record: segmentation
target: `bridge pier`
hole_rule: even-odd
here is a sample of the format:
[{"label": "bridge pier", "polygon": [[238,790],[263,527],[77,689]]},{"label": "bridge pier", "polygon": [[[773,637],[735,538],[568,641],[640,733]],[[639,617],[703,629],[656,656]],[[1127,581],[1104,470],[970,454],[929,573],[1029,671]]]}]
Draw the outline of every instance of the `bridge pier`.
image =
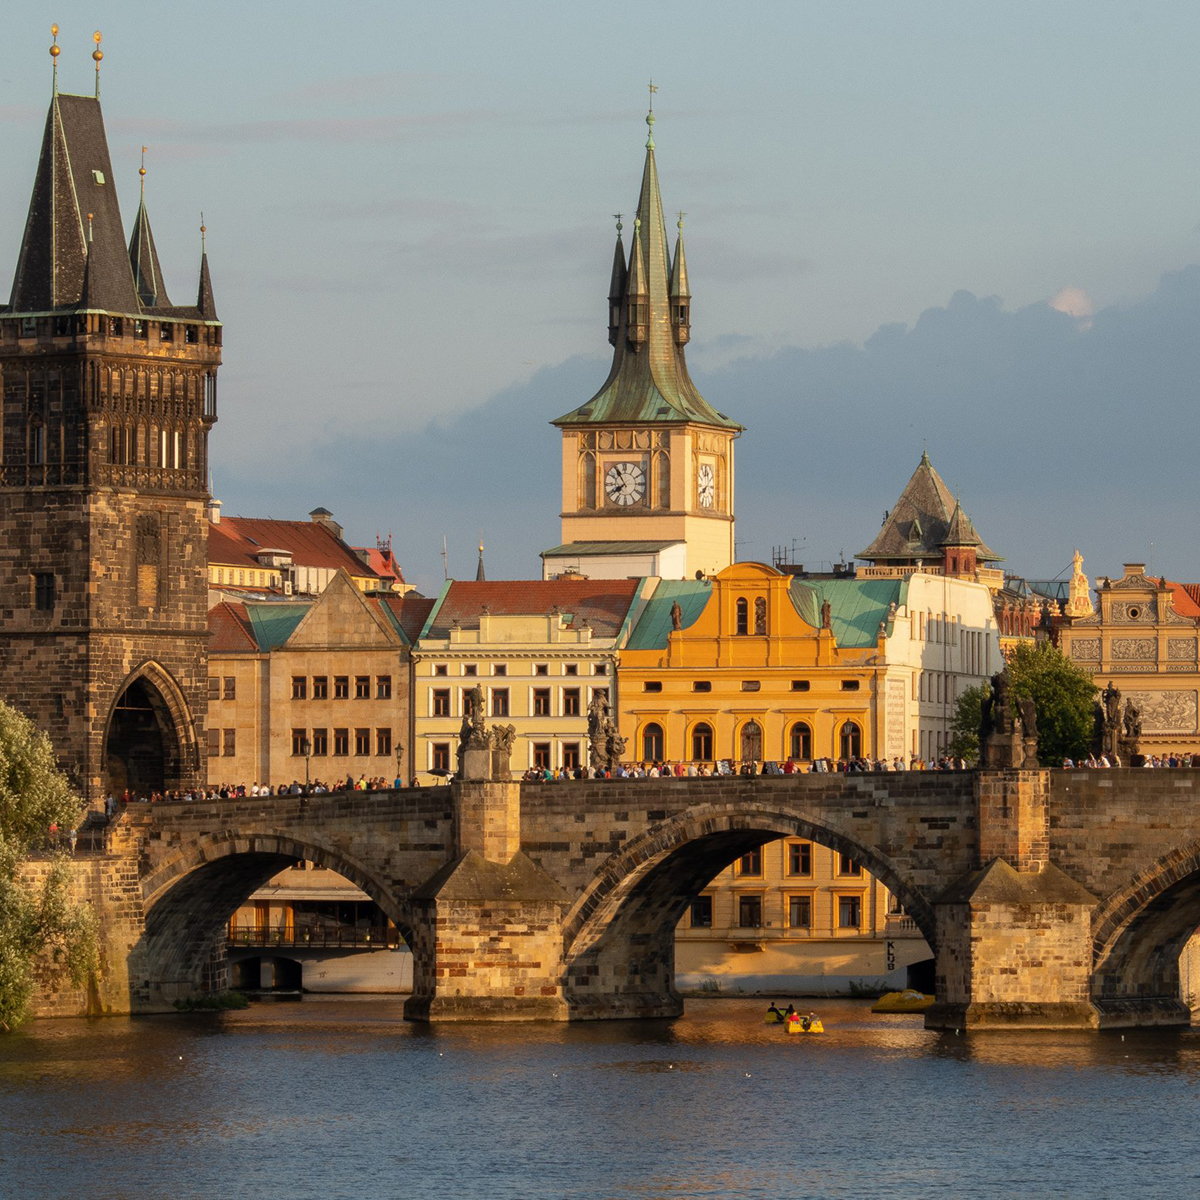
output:
[{"label": "bridge pier", "polygon": [[927,1028],[984,1029],[1009,1028],[1039,1029],[1098,1028],[1100,1015],[1092,1003],[1092,950],[1091,917],[1098,900],[1049,861],[1048,797],[1049,773],[1043,770],[980,771],[976,782],[979,866],[953,884],[935,900],[937,1003],[926,1014]]}]

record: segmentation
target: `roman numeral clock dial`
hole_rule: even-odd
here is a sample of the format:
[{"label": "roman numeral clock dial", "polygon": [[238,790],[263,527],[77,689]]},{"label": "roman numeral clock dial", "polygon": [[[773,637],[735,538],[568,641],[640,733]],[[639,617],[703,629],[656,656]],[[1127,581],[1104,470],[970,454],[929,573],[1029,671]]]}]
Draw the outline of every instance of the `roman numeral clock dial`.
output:
[{"label": "roman numeral clock dial", "polygon": [[618,462],[609,467],[605,476],[605,491],[610,503],[622,507],[634,504],[641,500],[645,492],[645,473],[641,464],[634,462]]}]

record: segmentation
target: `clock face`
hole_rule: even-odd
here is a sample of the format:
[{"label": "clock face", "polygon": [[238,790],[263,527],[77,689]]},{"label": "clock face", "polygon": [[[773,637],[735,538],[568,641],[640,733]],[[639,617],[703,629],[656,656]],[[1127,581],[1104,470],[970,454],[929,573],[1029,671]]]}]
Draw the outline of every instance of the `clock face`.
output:
[{"label": "clock face", "polygon": [[642,465],[636,462],[618,462],[609,467],[605,476],[605,490],[610,503],[620,506],[627,506],[638,502],[645,493],[645,473]]},{"label": "clock face", "polygon": [[697,475],[697,486],[699,503],[702,507],[709,508],[713,507],[715,499],[715,474],[713,466],[709,463],[701,463],[698,468]]}]

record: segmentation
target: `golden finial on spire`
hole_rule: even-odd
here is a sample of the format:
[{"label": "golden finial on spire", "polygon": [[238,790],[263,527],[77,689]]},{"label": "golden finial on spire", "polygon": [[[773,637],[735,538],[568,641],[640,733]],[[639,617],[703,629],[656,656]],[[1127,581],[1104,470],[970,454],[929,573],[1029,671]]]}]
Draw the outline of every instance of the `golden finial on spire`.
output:
[{"label": "golden finial on spire", "polygon": [[651,81],[649,84],[650,101],[649,108],[646,118],[646,123],[648,127],[648,137],[646,145],[646,149],[654,149],[653,127],[655,120],[653,109],[653,96],[660,89]]},{"label": "golden finial on spire", "polygon": [[623,228],[622,219],[622,213],[613,214],[616,222],[616,230],[619,236]]},{"label": "golden finial on spire", "polygon": [[141,178],[141,186],[143,197],[144,195],[144,185],[146,173],[145,162],[145,157],[147,150],[147,146],[141,146],[141,164],[139,170],[139,175]]},{"label": "golden finial on spire", "polygon": [[93,38],[96,47],[93,52],[92,57],[95,63],[96,78],[95,89],[95,97],[99,100],[100,88],[100,65],[104,55],[100,48],[102,37],[102,33],[98,30],[93,33]]},{"label": "golden finial on spire", "polygon": [[677,229],[681,234],[684,223],[684,219],[687,214],[683,210],[678,212]]},{"label": "golden finial on spire", "polygon": [[202,248],[202,255],[205,255],[205,246],[206,224],[205,226],[203,211],[200,215],[201,221],[200,228]]},{"label": "golden finial on spire", "polygon": [[57,44],[57,38],[59,31],[59,26],[54,22],[51,27],[52,38],[53,40],[49,52],[52,58],[53,68],[52,84],[53,90],[53,94],[57,95],[57,59],[61,52],[61,48]]}]

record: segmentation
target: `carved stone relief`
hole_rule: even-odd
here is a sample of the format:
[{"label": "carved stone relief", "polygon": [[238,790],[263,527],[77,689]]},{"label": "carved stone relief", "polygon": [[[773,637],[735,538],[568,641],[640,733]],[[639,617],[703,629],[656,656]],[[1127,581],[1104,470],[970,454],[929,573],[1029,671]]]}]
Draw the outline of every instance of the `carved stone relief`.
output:
[{"label": "carved stone relief", "polygon": [[1154,602],[1150,597],[1145,601],[1114,602],[1111,607],[1111,622],[1124,624],[1129,623],[1152,624],[1155,619]]},{"label": "carved stone relief", "polygon": [[1100,657],[1100,638],[1081,638],[1070,640],[1070,657],[1077,661],[1098,661]]},{"label": "carved stone relief", "polygon": [[905,756],[905,732],[906,686],[904,680],[891,680],[888,684],[886,703],[887,733],[886,740],[886,755],[892,758]]},{"label": "carved stone relief", "polygon": [[1172,660],[1195,660],[1197,643],[1195,638],[1169,638],[1167,646],[1167,657]]},{"label": "carved stone relief", "polygon": [[1156,658],[1156,641],[1152,638],[1118,638],[1113,641],[1111,649],[1111,657],[1115,660],[1129,660],[1133,659],[1152,660]]},{"label": "carved stone relief", "polygon": [[1198,697],[1195,691],[1131,691],[1125,694],[1137,707],[1141,714],[1143,731],[1150,734],[1159,733],[1193,733],[1197,731]]}]

